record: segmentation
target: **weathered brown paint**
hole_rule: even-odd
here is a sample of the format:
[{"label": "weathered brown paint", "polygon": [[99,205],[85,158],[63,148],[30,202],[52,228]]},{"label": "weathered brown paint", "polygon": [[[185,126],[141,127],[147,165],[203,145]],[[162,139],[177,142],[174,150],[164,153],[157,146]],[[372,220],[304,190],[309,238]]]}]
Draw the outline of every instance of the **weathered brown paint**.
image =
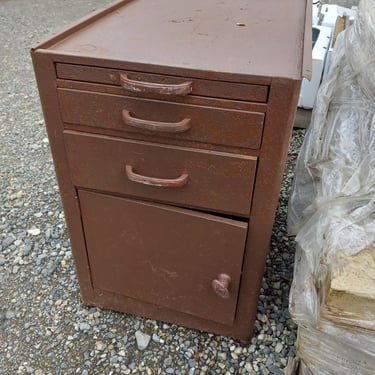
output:
[{"label": "weathered brown paint", "polygon": [[[62,115],[65,123],[85,125],[93,127],[112,129],[127,132],[127,137],[131,138],[135,133],[142,134],[152,141],[163,126],[163,135],[166,143],[170,139],[189,140],[202,143],[217,144],[256,149],[260,147],[263,128],[264,114],[253,112],[216,108],[207,106],[191,105],[171,102],[167,100],[153,100],[136,97],[91,93],[74,90],[58,89],[59,97],[62,107]],[[190,130],[185,132],[167,131],[170,127],[185,130],[187,124]],[[124,110],[131,114],[126,115],[124,120]],[[134,123],[139,124],[135,128]]]},{"label": "weathered brown paint", "polygon": [[[32,51],[32,56],[71,241],[83,302],[226,335],[248,342],[255,316],[258,297],[299,90],[301,77],[309,71],[310,37],[310,1],[286,0],[281,7],[271,7],[264,0],[198,1],[162,0],[167,6],[140,0],[122,1],[55,36]],[[134,118],[149,122],[177,124],[184,119],[191,119],[190,129],[177,135],[160,135],[157,131],[124,129],[123,115],[125,110]],[[191,92],[186,95],[131,91],[121,86],[120,74],[157,88],[191,82]],[[129,172],[152,182],[185,181],[182,187],[151,186],[129,179]],[[200,8],[200,15],[188,22],[166,22],[173,7],[175,21]],[[135,35],[148,43],[139,46],[129,35]],[[207,33],[217,36],[206,45]],[[165,38],[165,30],[175,30],[169,38]],[[221,13],[227,6],[231,15]],[[138,16],[143,22],[134,25]],[[152,292],[146,288],[154,282]],[[195,130],[199,136],[189,137]],[[201,18],[207,14],[206,24]],[[205,33],[197,34],[204,27]]]},{"label": "weathered brown paint", "polygon": [[[114,292],[142,301],[180,311],[228,325],[232,325],[235,314],[244,247],[248,224],[233,220],[182,209],[83,191],[79,190],[79,194],[94,288]],[[223,268],[231,275],[230,298],[226,301],[216,295],[210,286],[212,281]]]},{"label": "weathered brown paint", "polygon": [[[65,146],[70,168],[70,175],[75,186],[84,188],[165,202],[243,216],[249,216],[256,165],[256,157],[223,153],[136,141],[125,139],[121,139],[71,131],[64,131]],[[179,176],[186,174],[190,177],[186,185],[178,189],[171,188],[167,189],[147,186],[133,182],[126,177],[126,165],[132,166],[138,175],[167,179],[174,179]]]},{"label": "weathered brown paint", "polygon": [[[183,85],[187,81],[188,88],[187,92],[191,95],[205,97],[216,97],[224,99],[228,99],[257,102],[266,102],[268,97],[268,82],[260,81],[259,85],[251,84],[246,84],[205,79],[200,79],[189,77],[178,77],[174,76],[131,71],[123,72],[117,69],[106,69],[88,66],[80,66],[69,64],[57,64],[56,69],[58,78],[119,86],[121,85],[121,76],[131,77],[133,82],[136,81],[145,84],[147,83],[159,85],[163,84],[176,85]],[[143,94],[147,96],[156,92],[143,90]]]}]

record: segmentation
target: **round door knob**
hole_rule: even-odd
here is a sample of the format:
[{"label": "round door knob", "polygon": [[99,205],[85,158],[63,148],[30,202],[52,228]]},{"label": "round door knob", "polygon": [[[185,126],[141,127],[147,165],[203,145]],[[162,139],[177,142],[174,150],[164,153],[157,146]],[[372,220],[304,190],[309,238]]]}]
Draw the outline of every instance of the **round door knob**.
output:
[{"label": "round door knob", "polygon": [[230,295],[228,288],[230,284],[231,280],[230,276],[224,273],[217,275],[217,279],[214,279],[211,284],[213,289],[216,294],[222,298],[227,299],[231,296]]}]

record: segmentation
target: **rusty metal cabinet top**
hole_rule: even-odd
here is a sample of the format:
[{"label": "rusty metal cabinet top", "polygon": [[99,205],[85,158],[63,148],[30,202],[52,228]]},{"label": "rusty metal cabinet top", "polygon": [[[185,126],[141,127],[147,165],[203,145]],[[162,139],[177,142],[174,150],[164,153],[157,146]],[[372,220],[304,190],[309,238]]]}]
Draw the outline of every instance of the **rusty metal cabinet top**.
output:
[{"label": "rusty metal cabinet top", "polygon": [[197,70],[249,75],[261,77],[281,77],[300,80],[303,76],[309,77],[311,70],[311,31],[308,27],[311,7],[310,0],[212,0],[122,0],[111,7],[69,28],[64,32],[37,47],[54,53],[98,60],[118,61]]}]

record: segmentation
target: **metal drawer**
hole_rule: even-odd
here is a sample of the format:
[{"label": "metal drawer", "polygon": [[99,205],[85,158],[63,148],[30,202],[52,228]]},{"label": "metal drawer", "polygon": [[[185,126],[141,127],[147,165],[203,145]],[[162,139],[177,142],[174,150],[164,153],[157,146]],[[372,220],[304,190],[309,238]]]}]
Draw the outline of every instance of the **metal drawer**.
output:
[{"label": "metal drawer", "polygon": [[207,210],[212,210],[235,215],[248,216],[250,212],[253,186],[257,161],[255,157],[208,151],[148,143],[69,131],[65,131],[64,136],[66,152],[69,163],[72,181],[75,186],[148,199]]},{"label": "metal drawer", "polygon": [[124,95],[128,92],[134,92],[141,96],[149,94],[158,94],[165,97],[190,95],[208,97],[255,102],[264,103],[268,101],[268,93],[269,87],[266,85],[241,83],[181,77],[140,72],[128,71],[90,66],[56,63],[56,70],[57,78],[112,85],[124,87]]},{"label": "metal drawer", "polygon": [[61,105],[61,112],[64,123],[74,124],[122,131],[127,133],[127,137],[131,137],[135,133],[144,135],[146,139],[154,141],[155,137],[167,140],[177,140],[253,149],[260,148],[264,118],[264,114],[260,113],[203,106],[182,104],[171,102],[89,92],[76,90],[58,89],[59,100]]}]

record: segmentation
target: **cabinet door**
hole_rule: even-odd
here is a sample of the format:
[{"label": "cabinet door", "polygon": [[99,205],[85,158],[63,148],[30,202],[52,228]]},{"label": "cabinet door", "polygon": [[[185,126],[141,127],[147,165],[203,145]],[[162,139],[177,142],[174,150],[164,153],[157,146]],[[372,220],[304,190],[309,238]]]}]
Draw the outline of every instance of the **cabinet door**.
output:
[{"label": "cabinet door", "polygon": [[[188,210],[105,195],[81,190],[79,196],[93,285],[95,289],[103,290],[224,324],[231,325],[235,317],[244,249],[247,232],[247,223],[223,218]],[[218,295],[214,290],[215,283],[220,282],[219,274],[227,274],[231,279],[226,288],[229,296]]]}]

